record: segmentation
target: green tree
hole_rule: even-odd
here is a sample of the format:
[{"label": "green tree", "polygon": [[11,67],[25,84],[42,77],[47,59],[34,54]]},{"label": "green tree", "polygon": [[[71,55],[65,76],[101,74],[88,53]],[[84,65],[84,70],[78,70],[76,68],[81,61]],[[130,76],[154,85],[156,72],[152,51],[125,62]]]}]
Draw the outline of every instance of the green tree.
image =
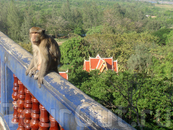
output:
[{"label": "green tree", "polygon": [[56,36],[59,34],[66,34],[71,30],[68,28],[69,22],[64,19],[60,16],[53,16],[55,15],[51,16],[48,20],[48,21],[46,25],[46,29],[48,30],[49,34],[52,34]]},{"label": "green tree", "polygon": [[166,44],[171,45],[173,42],[173,30],[171,31],[170,32],[167,36],[166,34],[165,37],[167,37],[166,42]]},{"label": "green tree", "polygon": [[71,10],[70,2],[67,0],[67,2],[63,4],[60,10],[59,15],[63,19],[68,22],[67,29],[68,29],[68,33],[74,30],[75,29],[80,27],[81,29],[82,27],[82,15],[78,9],[79,8],[72,8]]},{"label": "green tree", "polygon": [[66,3],[62,5],[60,12],[61,17],[67,21],[71,21],[72,18],[70,5],[69,0],[67,0],[67,2]]},{"label": "green tree", "polygon": [[8,9],[8,4],[7,3],[3,1],[2,3],[1,1],[0,8],[1,8],[0,15],[0,30],[6,34],[8,33],[7,22],[7,16],[6,16],[8,12],[9,8]]},{"label": "green tree", "polygon": [[11,1],[8,6],[9,6],[8,12],[7,15],[7,22],[8,30],[8,34],[12,39],[17,41],[21,40],[20,32],[22,21],[22,16],[20,10],[18,10],[18,9],[13,1]]},{"label": "green tree", "polygon": [[173,72],[172,60],[173,48],[172,44],[170,44],[163,46],[159,46],[159,45],[154,47],[154,48],[150,49],[152,50],[150,51],[153,56],[153,64],[151,68],[152,74],[156,78],[159,80],[163,80],[167,82],[172,82]]},{"label": "green tree", "polygon": [[[108,30],[109,34],[110,32],[113,33],[122,33],[124,32],[124,28],[122,27],[124,15],[124,11],[121,6],[118,3],[116,4],[111,8],[107,9],[103,12],[103,22],[105,26],[106,30]],[[126,20],[127,22],[127,19]]]},{"label": "green tree", "polygon": [[28,12],[27,10],[24,15],[24,20],[22,24],[20,33],[21,37],[21,40],[24,42],[29,42],[30,41],[29,38],[29,29],[33,26],[32,17],[33,19],[32,13],[33,15],[32,6],[31,8],[29,4],[28,8]]},{"label": "green tree", "polygon": [[142,72],[144,73],[147,72],[148,68],[152,65],[152,56],[150,52],[150,48],[148,47],[144,44],[140,44],[136,46],[135,49],[135,54],[132,54],[129,59],[128,58],[127,65],[128,69],[133,71]]},{"label": "green tree", "polygon": [[77,27],[74,29],[74,33],[79,35],[83,35],[85,33],[83,29],[81,28],[83,27]]},{"label": "green tree", "polygon": [[98,8],[97,4],[92,2],[93,3],[88,4],[86,3],[84,4],[83,13],[83,22],[84,26],[87,30],[87,28],[95,27],[99,25],[100,25],[101,19],[100,13],[101,15],[101,13],[99,9]]},{"label": "green tree", "polygon": [[38,26],[39,27],[46,28],[46,24],[48,21],[47,16],[48,18],[47,14],[44,13],[44,11],[38,11],[40,12],[35,12],[35,13],[32,20],[33,20],[32,23],[33,21],[33,26]]},{"label": "green tree", "polygon": [[110,109],[124,119],[130,124],[136,122],[134,127],[140,129],[166,129],[164,130],[171,129],[173,127],[171,118],[173,117],[172,108],[172,104],[170,98],[173,98],[170,93],[171,84],[167,83],[168,82],[161,81],[141,73],[137,73],[133,74],[127,71],[121,72],[117,74],[111,70],[104,73],[100,73],[96,70],[90,72],[89,77],[85,78],[86,81],[83,82],[79,88],[94,99]]},{"label": "green tree", "polygon": [[83,68],[84,59],[86,59],[88,58],[90,54],[90,50],[89,45],[84,39],[79,36],[80,37],[74,38],[72,38],[65,42],[60,46],[61,54],[61,64],[66,65],[68,65],[69,73],[69,81],[73,84],[77,86],[82,84],[81,83],[85,81],[88,77],[90,77],[89,73],[85,71],[81,68]]},{"label": "green tree", "polygon": [[169,40],[169,39],[171,35],[171,29],[165,28],[161,28],[163,29],[159,29],[159,30],[152,33],[153,35],[158,37],[159,41],[158,42],[159,45],[166,45]]},{"label": "green tree", "polygon": [[158,30],[162,27],[162,21],[158,21],[154,19],[150,20],[149,20],[146,25],[146,29],[149,30],[157,31]]},{"label": "green tree", "polygon": [[88,30],[86,34],[87,35],[97,34],[101,34],[103,31],[103,26],[101,25],[99,26],[93,27],[89,29]]},{"label": "green tree", "polygon": [[63,4],[60,10],[59,15],[59,16],[63,17],[61,18],[68,22],[68,28],[67,26],[68,30],[69,31],[70,31],[74,29],[74,25],[73,20],[72,9],[71,11],[69,0],[67,0],[67,2]]},{"label": "green tree", "polygon": [[71,67],[75,66],[78,67],[82,65],[83,65],[84,59],[89,57],[90,53],[89,45],[83,38],[79,37],[75,38],[70,39],[62,44],[60,47],[62,56],[61,57],[61,63],[67,65],[67,64]]},{"label": "green tree", "polygon": [[74,8],[71,10],[72,16],[72,20],[71,21],[75,29],[77,27],[78,29],[78,27],[82,28],[83,23],[82,18],[83,20],[82,15],[82,14],[78,8]]}]

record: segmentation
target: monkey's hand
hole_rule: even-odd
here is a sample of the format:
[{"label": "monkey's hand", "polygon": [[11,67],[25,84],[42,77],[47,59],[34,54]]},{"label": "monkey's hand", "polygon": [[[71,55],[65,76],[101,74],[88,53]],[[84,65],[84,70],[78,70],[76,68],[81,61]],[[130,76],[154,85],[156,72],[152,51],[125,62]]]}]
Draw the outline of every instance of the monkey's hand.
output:
[{"label": "monkey's hand", "polygon": [[29,74],[30,77],[36,73],[37,69],[38,68],[33,67],[35,68],[30,69],[28,68],[25,73],[27,76]]},{"label": "monkey's hand", "polygon": [[42,83],[43,85],[43,77],[38,77],[38,83],[39,89],[41,86]]},{"label": "monkey's hand", "polygon": [[37,70],[34,76],[34,79],[37,80],[38,78],[39,72]]},{"label": "monkey's hand", "polygon": [[31,77],[31,76],[36,74],[37,69],[38,68],[34,67],[29,71],[29,77]]},{"label": "monkey's hand", "polygon": [[29,67],[25,72],[26,75],[28,75],[30,70]]}]

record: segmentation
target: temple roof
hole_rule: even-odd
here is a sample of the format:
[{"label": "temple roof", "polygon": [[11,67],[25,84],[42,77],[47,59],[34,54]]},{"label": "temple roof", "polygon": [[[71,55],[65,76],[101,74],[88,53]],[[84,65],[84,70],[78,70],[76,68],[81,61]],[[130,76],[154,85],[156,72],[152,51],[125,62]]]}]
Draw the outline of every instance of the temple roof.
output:
[{"label": "temple roof", "polygon": [[68,80],[68,70],[65,72],[59,72],[59,75]]},{"label": "temple roof", "polygon": [[89,72],[90,70],[99,69],[100,71],[101,72],[105,70],[106,70],[110,69],[115,71],[118,72],[117,60],[115,61],[113,61],[113,57],[105,58],[101,58],[99,55],[99,54],[95,57],[89,57],[89,60],[85,60],[84,63],[83,70],[85,70]]}]

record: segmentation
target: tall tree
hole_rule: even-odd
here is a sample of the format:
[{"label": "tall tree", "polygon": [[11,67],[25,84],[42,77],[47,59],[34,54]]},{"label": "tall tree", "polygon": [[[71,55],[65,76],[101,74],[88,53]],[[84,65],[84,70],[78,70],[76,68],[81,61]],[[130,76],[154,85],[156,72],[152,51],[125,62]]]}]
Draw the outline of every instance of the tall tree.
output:
[{"label": "tall tree", "polygon": [[[69,0],[67,0],[67,2],[63,4],[61,8],[59,13],[61,13],[59,15],[66,21],[68,21],[70,23],[72,20],[72,14],[70,6]],[[69,23],[69,25],[70,25],[70,24]]]},{"label": "tall tree", "polygon": [[14,2],[15,1],[11,1],[9,4],[9,7],[7,15],[7,22],[8,30],[8,34],[12,39],[16,41],[21,40],[20,33],[21,26],[22,22],[22,17],[21,13],[16,6]]},{"label": "tall tree", "polygon": [[149,51],[150,51],[148,47],[144,44],[140,44],[136,46],[135,49],[135,54],[132,54],[127,63],[129,69],[134,71],[141,72],[147,72],[147,70],[152,63],[152,56]]},{"label": "tall tree", "polygon": [[69,31],[67,27],[68,27],[69,22],[64,19],[59,13],[56,9],[54,5],[53,10],[50,16],[48,16],[46,26],[46,31],[47,29],[49,34],[57,36],[59,34],[67,34],[65,33]]},{"label": "tall tree", "polygon": [[68,23],[67,28],[68,32],[71,31],[72,31],[76,28],[82,27],[82,15],[78,9],[76,8],[71,8],[70,5],[69,1],[67,0],[67,2],[63,4],[60,10],[59,15],[63,21],[67,21]]},{"label": "tall tree", "polygon": [[21,39],[21,40],[25,42],[29,42],[29,37],[28,39],[29,34],[29,30],[32,26],[33,25],[32,18],[33,16],[32,15],[33,13],[32,8],[29,4],[28,8],[27,12],[26,10],[24,16],[24,20],[22,24],[20,33]]},{"label": "tall tree", "polygon": [[72,21],[74,25],[74,27],[81,27],[83,23],[82,19],[82,15],[78,8],[73,8],[75,9],[72,9],[71,13],[72,11]]},{"label": "tall tree", "polygon": [[[108,32],[117,33],[115,32],[119,33],[124,32],[124,29],[122,25],[124,23],[123,21],[124,15],[124,11],[120,5],[118,4],[116,4],[112,7],[114,8],[109,9],[111,8],[105,10],[103,14],[104,14],[103,18],[103,22],[105,26],[106,29],[104,29],[110,31]],[[127,19],[126,20],[125,19],[126,25],[129,20]]]},{"label": "tall tree", "polygon": [[3,1],[2,3],[1,1],[0,8],[1,8],[0,15],[0,31],[4,32],[6,35],[8,31],[7,26],[7,19],[6,15],[8,11],[9,8],[8,7],[7,3]]},{"label": "tall tree", "polygon": [[95,27],[99,25],[100,25],[100,20],[101,22],[100,18],[100,14],[101,14],[98,8],[96,3],[91,3],[89,4],[85,4],[83,10],[83,22],[85,27],[88,28]]}]

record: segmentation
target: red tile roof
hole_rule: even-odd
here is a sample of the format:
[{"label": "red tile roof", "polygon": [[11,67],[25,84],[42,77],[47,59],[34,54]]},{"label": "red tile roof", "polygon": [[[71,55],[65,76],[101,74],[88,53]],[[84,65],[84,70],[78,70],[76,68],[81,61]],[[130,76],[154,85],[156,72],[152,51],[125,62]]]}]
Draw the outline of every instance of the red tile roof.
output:
[{"label": "red tile roof", "polygon": [[90,70],[90,63],[89,65],[90,62],[86,60],[84,62],[83,70],[85,70],[89,72]]},{"label": "red tile roof", "polygon": [[114,71],[118,72],[118,65],[117,60],[113,62],[113,65]]},{"label": "red tile roof", "polygon": [[89,63],[90,61],[90,70],[96,69],[97,65],[99,61],[99,58],[90,58]]},{"label": "red tile roof", "polygon": [[101,58],[99,55],[99,53],[95,58],[91,57],[89,57],[89,60],[85,60],[84,63],[83,70],[85,70],[89,72],[90,70],[99,69],[101,73],[104,69],[108,70],[107,69],[115,70],[114,71],[118,72],[118,68],[117,61],[113,61],[113,58],[112,57],[108,58]]},{"label": "red tile roof", "polygon": [[65,72],[59,72],[59,75],[68,80],[68,70]]}]

